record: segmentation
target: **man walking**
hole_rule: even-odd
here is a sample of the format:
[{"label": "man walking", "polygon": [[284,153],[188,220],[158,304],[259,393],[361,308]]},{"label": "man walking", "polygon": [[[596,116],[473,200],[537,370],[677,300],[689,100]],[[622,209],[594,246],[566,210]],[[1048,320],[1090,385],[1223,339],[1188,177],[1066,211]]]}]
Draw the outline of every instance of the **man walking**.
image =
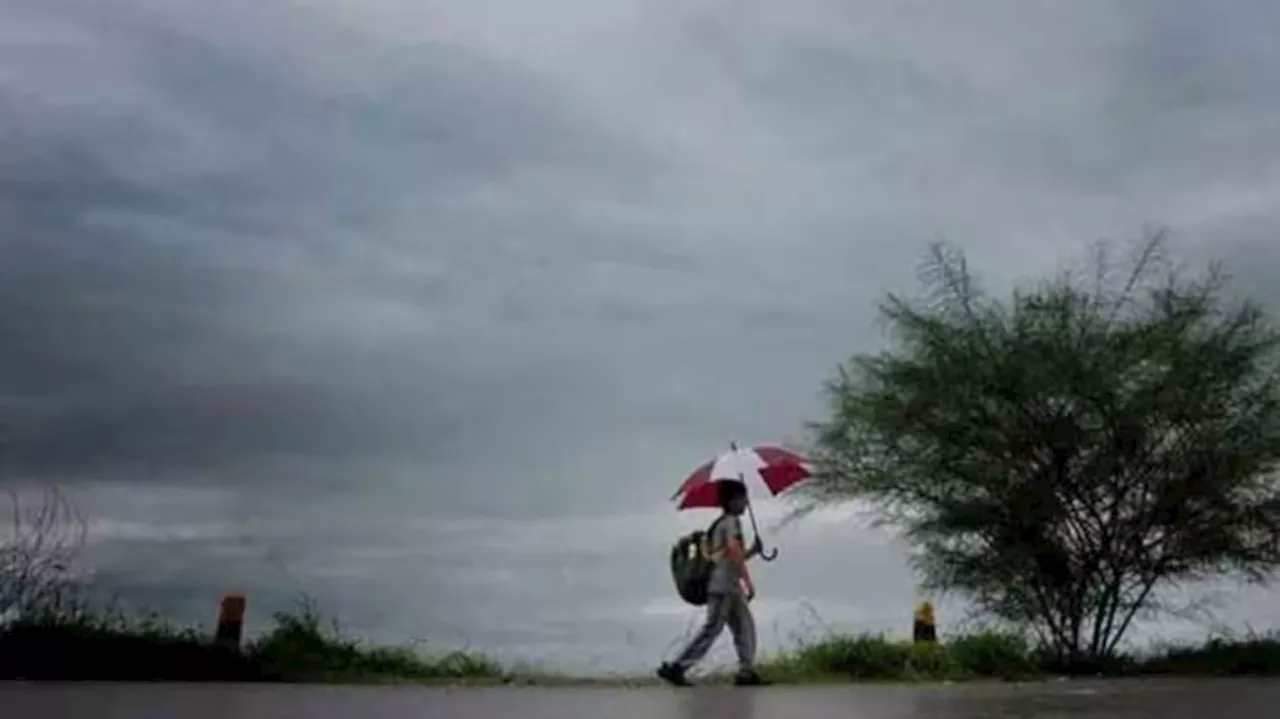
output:
[{"label": "man walking", "polygon": [[741,686],[754,686],[766,684],[755,669],[756,629],[749,605],[756,595],[746,561],[762,552],[758,536],[749,551],[744,548],[740,517],[747,508],[746,486],[740,481],[720,480],[718,484],[722,514],[713,524],[708,534],[709,555],[713,563],[707,590],[706,618],[700,630],[674,662],[665,663],[656,671],[659,677],[675,686],[690,686],[685,673],[703,658],[727,625],[732,633],[739,665],[734,684]]}]

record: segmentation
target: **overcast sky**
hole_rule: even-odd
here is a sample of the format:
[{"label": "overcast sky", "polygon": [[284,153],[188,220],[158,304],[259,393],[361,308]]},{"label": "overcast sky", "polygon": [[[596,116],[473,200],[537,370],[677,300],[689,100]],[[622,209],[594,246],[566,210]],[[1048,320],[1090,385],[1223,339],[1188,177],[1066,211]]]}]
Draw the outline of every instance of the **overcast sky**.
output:
[{"label": "overcast sky", "polygon": [[[361,634],[476,647],[568,667],[631,668],[653,663],[696,614],[675,601],[665,569],[667,545],[679,530],[710,518],[677,516],[665,499],[688,471],[729,442],[790,441],[820,410],[819,383],[840,359],[881,345],[873,303],[884,290],[912,290],[914,265],[928,242],[942,237],[961,247],[993,287],[1052,270],[1100,237],[1127,238],[1166,224],[1186,259],[1224,258],[1248,291],[1266,295],[1280,266],[1280,6],[1265,0],[991,1],[469,0],[0,0],[0,403],[6,484],[52,481],[67,487],[95,520],[89,560],[105,588],[180,617],[208,620],[221,590],[246,590],[256,620],[304,590]],[[760,571],[762,635],[773,645],[812,625],[804,606],[848,628],[903,628],[916,597],[900,546],[839,513],[775,533],[783,556]],[[1231,622],[1280,623],[1275,597],[1250,592],[1224,611]]]}]

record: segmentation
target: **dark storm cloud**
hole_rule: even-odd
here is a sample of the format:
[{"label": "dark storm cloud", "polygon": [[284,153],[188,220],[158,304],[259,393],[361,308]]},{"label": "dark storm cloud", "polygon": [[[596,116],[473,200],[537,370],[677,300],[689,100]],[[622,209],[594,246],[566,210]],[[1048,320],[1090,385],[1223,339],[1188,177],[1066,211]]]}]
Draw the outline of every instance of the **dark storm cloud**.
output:
[{"label": "dark storm cloud", "polygon": [[[696,403],[673,424],[665,408],[692,400],[688,379],[721,362],[698,347],[734,347],[744,323],[788,323],[799,309],[785,277],[759,294],[756,261],[720,241],[727,230],[695,232],[662,205],[681,192],[654,189],[679,163],[628,128],[618,130],[552,80],[453,44],[432,41],[397,49],[308,14],[286,19],[277,10],[237,17],[250,3],[214,10],[141,3],[107,11],[98,3],[26,3],[28,36],[13,26],[2,97],[6,124],[0,163],[3,200],[5,388],[11,471],[63,481],[150,478],[158,481],[376,483],[417,471],[434,507],[456,500],[470,509],[555,509],[561,502],[650,494],[634,480],[652,478],[650,447],[676,439],[700,448],[756,426],[792,426],[793,420],[753,420],[755,399],[727,376],[717,385],[702,382]],[[763,370],[797,338],[814,341],[812,327],[770,327],[770,344],[737,361]],[[758,393],[783,408],[807,406],[815,382],[800,373]],[[584,476],[607,477],[565,496]]]},{"label": "dark storm cloud", "polygon": [[[181,479],[184,470],[230,465],[217,482],[259,481],[255,458],[296,457],[306,473],[353,456],[448,460],[473,437],[515,434],[573,383],[545,357],[466,356],[505,347],[473,347],[477,333],[519,333],[532,308],[521,300],[478,308],[474,288],[496,272],[526,271],[544,251],[531,247],[523,259],[495,243],[539,225],[499,208],[471,213],[451,205],[518,171],[583,172],[628,154],[535,76],[444,43],[391,52],[318,20],[266,11],[254,26],[231,25],[235,12],[193,11],[207,26],[158,5],[20,2],[5,36],[30,36],[3,46],[3,59],[16,71],[0,82],[0,215],[3,262],[2,366],[11,469],[69,478],[142,471],[160,481]],[[288,50],[290,42],[320,42],[331,41],[343,77],[318,87]],[[81,41],[41,45],[40,34]],[[622,261],[662,256],[637,250]],[[599,242],[593,253],[608,258],[607,242]]]}]

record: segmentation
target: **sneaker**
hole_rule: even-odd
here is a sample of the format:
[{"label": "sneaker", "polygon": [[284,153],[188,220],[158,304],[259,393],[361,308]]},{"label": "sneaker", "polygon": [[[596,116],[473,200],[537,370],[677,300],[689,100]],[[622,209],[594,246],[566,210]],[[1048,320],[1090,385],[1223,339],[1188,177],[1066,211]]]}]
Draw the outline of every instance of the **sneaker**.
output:
[{"label": "sneaker", "polygon": [[742,672],[735,676],[734,683],[737,686],[766,686],[771,683],[763,678],[754,670]]},{"label": "sneaker", "polygon": [[665,663],[660,666],[656,672],[657,676],[673,686],[686,687],[692,685],[685,676],[685,671],[677,665]]}]

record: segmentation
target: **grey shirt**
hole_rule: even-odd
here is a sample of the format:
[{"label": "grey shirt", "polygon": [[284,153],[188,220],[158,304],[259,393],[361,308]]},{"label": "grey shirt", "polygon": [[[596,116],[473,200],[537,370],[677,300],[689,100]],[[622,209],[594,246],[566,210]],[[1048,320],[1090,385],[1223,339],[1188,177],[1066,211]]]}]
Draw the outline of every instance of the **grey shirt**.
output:
[{"label": "grey shirt", "polygon": [[734,515],[724,514],[715,523],[710,534],[710,547],[713,564],[707,590],[709,594],[734,594],[742,592],[740,584],[741,574],[739,569],[728,557],[726,550],[731,539],[736,538],[742,541],[742,531],[740,519]]}]

